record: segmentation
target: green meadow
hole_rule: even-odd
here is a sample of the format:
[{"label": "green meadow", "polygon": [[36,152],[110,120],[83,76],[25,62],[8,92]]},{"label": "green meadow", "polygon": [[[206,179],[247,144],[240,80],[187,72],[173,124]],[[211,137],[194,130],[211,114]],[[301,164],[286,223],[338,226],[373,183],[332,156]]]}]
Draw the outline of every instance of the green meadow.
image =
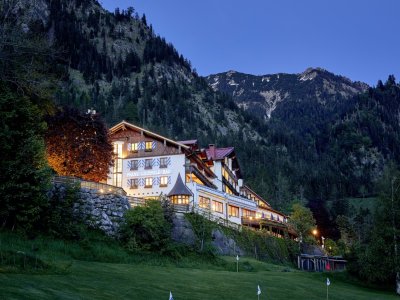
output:
[{"label": "green meadow", "polygon": [[301,272],[291,267],[262,262],[249,258],[240,258],[238,274],[236,270],[236,261],[234,257],[206,258],[193,254],[174,259],[155,254],[128,253],[114,242],[103,239],[80,242],[68,242],[43,238],[30,241],[8,234],[1,234],[0,255],[0,299],[168,299],[171,290],[175,300],[186,299],[257,299],[257,285],[260,285],[262,292],[260,299],[326,299],[326,276],[330,277],[329,299],[399,299],[393,293],[383,290],[370,289],[351,278],[345,273],[326,274]]}]

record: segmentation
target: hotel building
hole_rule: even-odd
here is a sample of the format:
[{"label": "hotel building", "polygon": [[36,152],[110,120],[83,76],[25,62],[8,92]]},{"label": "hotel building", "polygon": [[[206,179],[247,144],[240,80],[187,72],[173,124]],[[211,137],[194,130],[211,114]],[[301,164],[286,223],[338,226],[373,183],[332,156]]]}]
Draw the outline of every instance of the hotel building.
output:
[{"label": "hotel building", "polygon": [[[114,147],[115,159],[114,166],[110,168],[109,176],[107,183],[124,189],[128,196],[145,199],[158,199],[160,195],[167,195],[173,204],[181,207],[185,207],[187,211],[207,212],[215,219],[224,220],[230,223],[268,229],[274,234],[281,235],[288,231],[286,223],[287,219],[285,215],[275,210],[261,197],[243,183],[239,164],[233,147],[221,148],[210,145],[205,149],[200,149],[197,140],[175,141],[124,121],[111,128],[109,134]],[[262,226],[267,220],[268,226]]]}]

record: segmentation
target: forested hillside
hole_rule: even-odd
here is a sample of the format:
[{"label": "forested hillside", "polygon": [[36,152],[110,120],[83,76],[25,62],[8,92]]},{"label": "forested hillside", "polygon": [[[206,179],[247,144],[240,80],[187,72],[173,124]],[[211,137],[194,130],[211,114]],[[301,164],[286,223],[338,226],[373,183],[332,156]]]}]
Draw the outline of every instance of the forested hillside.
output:
[{"label": "forested hillside", "polygon": [[[247,76],[236,79],[237,74],[225,75],[226,87],[235,87],[234,91],[226,90],[213,79],[198,76],[188,60],[163,38],[156,35],[144,15],[139,17],[134,8],[107,13],[96,1],[68,0],[56,1],[42,0],[33,2],[25,1],[10,11],[19,16],[17,27],[26,33],[42,37],[53,51],[50,61],[53,66],[51,79],[58,84],[51,95],[46,89],[46,98],[52,98],[57,105],[70,105],[85,111],[91,107],[99,112],[110,126],[124,119],[175,139],[198,138],[201,144],[214,143],[218,146],[235,146],[247,181],[277,209],[288,210],[293,200],[299,200],[310,205],[316,214],[318,223],[328,222],[325,226],[331,228],[337,215],[342,214],[346,196],[363,197],[376,194],[375,184],[389,160],[399,161],[398,145],[399,139],[399,86],[392,77],[374,89],[320,69],[310,69],[299,75],[278,74],[255,78]],[[237,90],[235,85],[243,81],[244,85]],[[264,88],[260,91],[256,83]]]}]

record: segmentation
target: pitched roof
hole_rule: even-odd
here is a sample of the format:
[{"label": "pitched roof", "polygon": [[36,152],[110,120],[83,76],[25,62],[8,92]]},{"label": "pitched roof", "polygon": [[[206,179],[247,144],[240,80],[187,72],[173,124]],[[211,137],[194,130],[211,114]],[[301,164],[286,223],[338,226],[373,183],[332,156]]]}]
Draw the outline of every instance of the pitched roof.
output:
[{"label": "pitched roof", "polygon": [[127,127],[137,131],[143,132],[149,136],[162,140],[164,140],[174,145],[182,147],[184,149],[189,149],[190,147],[181,143],[175,141],[145,129],[132,124],[123,120],[123,121],[115,125],[111,128],[109,130],[110,133],[113,133],[121,129],[123,130]]},{"label": "pitched roof", "polygon": [[209,159],[216,160],[221,160],[223,159],[234,151],[234,147],[227,147],[225,148],[215,148],[215,153],[211,153],[214,152],[209,148],[205,150],[207,155],[208,160]]},{"label": "pitched roof", "polygon": [[186,145],[190,145],[197,144],[198,142],[198,140],[197,139],[193,139],[191,140],[177,141],[179,143]]},{"label": "pitched roof", "polygon": [[192,196],[192,193],[183,182],[181,177],[179,173],[175,184],[171,190],[168,194],[168,198],[169,197],[177,195],[183,195]]}]

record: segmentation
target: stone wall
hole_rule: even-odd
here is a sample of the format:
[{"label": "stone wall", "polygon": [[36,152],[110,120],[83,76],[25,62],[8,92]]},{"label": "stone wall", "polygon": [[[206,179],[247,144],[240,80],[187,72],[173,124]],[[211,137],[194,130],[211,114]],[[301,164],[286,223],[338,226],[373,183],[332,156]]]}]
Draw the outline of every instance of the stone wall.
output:
[{"label": "stone wall", "polygon": [[[130,209],[130,205],[127,197],[122,195],[112,193],[102,192],[93,189],[79,188],[77,194],[77,201],[73,207],[73,212],[76,218],[78,218],[90,227],[102,230],[105,233],[110,236],[116,236],[121,222],[123,221],[123,216],[126,210]],[[64,199],[66,188],[65,184],[55,183],[51,192],[51,194],[58,194],[59,199]]]},{"label": "stone wall", "polygon": [[93,228],[97,228],[103,231],[108,235],[115,236],[118,232],[119,225],[123,220],[123,216],[126,210],[130,209],[130,205],[127,197],[122,195],[107,193],[102,193],[96,190],[92,190],[84,188],[81,188],[78,194],[80,201],[74,205],[74,212],[88,225]]}]

